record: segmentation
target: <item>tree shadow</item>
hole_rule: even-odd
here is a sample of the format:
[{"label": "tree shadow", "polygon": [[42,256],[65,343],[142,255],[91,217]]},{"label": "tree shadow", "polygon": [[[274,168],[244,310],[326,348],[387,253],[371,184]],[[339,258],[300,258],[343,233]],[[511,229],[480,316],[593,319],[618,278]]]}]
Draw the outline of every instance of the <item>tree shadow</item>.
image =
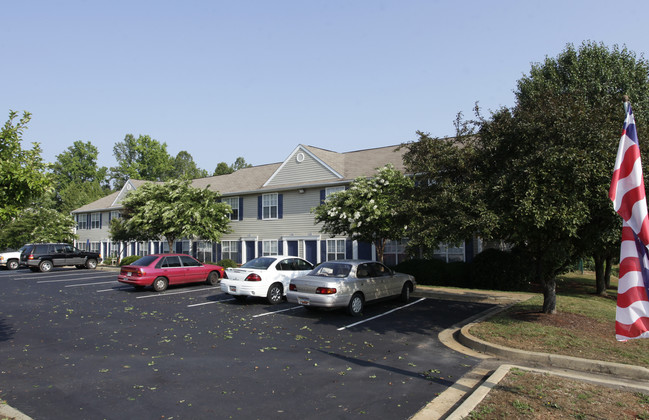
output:
[{"label": "tree shadow", "polygon": [[6,341],[12,339],[16,331],[5,319],[0,319],[0,341]]}]

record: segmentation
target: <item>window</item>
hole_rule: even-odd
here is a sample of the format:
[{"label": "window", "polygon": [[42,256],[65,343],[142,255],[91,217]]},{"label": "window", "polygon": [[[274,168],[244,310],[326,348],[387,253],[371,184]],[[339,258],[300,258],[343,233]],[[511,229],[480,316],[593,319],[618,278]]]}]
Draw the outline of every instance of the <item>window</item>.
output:
[{"label": "window", "polygon": [[240,247],[240,243],[237,241],[222,241],[221,244],[221,259],[230,259],[236,262],[241,260],[239,259]]},{"label": "window", "polygon": [[406,246],[408,242],[408,239],[402,239],[398,241],[387,240],[385,245],[384,254],[384,263],[390,266],[395,266],[401,262],[405,261],[407,258],[406,250]]},{"label": "window", "polygon": [[112,219],[116,219],[121,217],[121,215],[119,211],[111,211],[110,214],[110,218]]},{"label": "window", "polygon": [[232,212],[229,216],[231,221],[238,221],[239,219],[239,197],[230,197],[222,199],[224,200],[222,201],[227,204],[232,208]]},{"label": "window", "polygon": [[84,242],[80,242],[78,243],[77,244],[77,248],[82,251],[87,251],[86,243]]},{"label": "window", "polygon": [[195,259],[188,256],[180,256],[183,266],[193,267],[194,266],[199,266],[201,265],[199,261],[195,260]]},{"label": "window", "polygon": [[109,253],[108,253],[111,258],[117,258],[119,255],[119,244],[115,242],[111,242],[110,244]]},{"label": "window", "polygon": [[332,194],[345,190],[345,188],[344,186],[340,186],[338,187],[327,187],[325,190],[325,199],[329,197]]},{"label": "window", "polygon": [[461,262],[465,260],[464,253],[464,244],[462,244],[458,247],[454,247],[446,244],[441,244],[439,248],[434,251],[433,257],[439,259],[443,260],[447,262]]},{"label": "window", "polygon": [[279,262],[276,266],[277,271],[303,271],[312,270],[313,266],[308,262],[298,258],[289,258]]},{"label": "window", "polygon": [[100,253],[100,247],[101,243],[99,242],[90,242],[90,246],[89,251],[91,252]]},{"label": "window", "polygon": [[277,192],[272,194],[264,194],[262,197],[262,220],[273,219],[278,219],[278,196]]},{"label": "window", "polygon": [[326,244],[327,248],[327,261],[333,260],[346,259],[345,250],[345,239],[328,239]]},{"label": "window", "polygon": [[138,245],[138,255],[141,256],[145,256],[149,254],[148,249],[148,243],[146,242],[139,242]]},{"label": "window", "polygon": [[278,241],[276,240],[265,240],[264,242],[263,240],[262,255],[265,256],[273,256],[278,255]]},{"label": "window", "polygon": [[78,214],[76,215],[77,223],[77,229],[87,229],[87,214]]},{"label": "window", "polygon": [[91,213],[91,223],[90,228],[93,229],[99,229],[101,226],[101,217],[100,213]]},{"label": "window", "polygon": [[213,262],[212,255],[212,243],[205,241],[199,241],[197,244],[197,256],[198,260],[205,262]]}]

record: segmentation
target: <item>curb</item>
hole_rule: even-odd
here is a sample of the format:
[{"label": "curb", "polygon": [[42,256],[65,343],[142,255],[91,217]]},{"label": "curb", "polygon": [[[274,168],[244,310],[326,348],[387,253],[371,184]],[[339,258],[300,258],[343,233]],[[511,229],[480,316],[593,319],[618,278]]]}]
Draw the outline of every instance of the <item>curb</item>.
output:
[{"label": "curb", "polygon": [[649,380],[649,369],[644,367],[604,361],[585,359],[569,356],[527,351],[509,348],[484,341],[470,334],[469,329],[478,323],[473,322],[462,327],[456,337],[461,344],[469,348],[479,352],[491,354],[503,359],[544,366],[574,370],[591,373],[607,375],[612,375],[632,379]]}]

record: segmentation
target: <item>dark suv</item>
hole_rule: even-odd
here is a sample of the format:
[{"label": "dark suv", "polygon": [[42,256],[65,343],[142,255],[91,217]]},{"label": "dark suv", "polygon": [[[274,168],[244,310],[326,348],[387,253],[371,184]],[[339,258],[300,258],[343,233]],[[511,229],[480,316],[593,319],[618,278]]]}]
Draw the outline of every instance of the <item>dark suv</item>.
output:
[{"label": "dark suv", "polygon": [[42,244],[33,244],[26,247],[22,252],[20,258],[21,264],[27,266],[33,271],[48,272],[54,267],[75,265],[78,268],[85,268],[94,269],[102,261],[100,253],[82,251],[69,244],[63,243],[44,243]]}]

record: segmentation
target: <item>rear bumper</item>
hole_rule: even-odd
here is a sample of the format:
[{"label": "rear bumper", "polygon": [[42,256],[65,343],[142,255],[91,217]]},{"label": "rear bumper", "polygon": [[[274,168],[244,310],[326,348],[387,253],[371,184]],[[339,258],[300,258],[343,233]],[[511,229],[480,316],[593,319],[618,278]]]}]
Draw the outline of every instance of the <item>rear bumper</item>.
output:
[{"label": "rear bumper", "polygon": [[266,297],[268,290],[267,286],[258,282],[234,281],[226,278],[221,280],[220,286],[222,292],[232,295],[237,296],[257,296]]},{"label": "rear bumper", "polygon": [[305,294],[304,293],[288,291],[286,296],[288,302],[299,304],[305,306],[309,306],[327,308],[332,308],[347,307],[351,296],[341,294],[331,295]]},{"label": "rear bumper", "polygon": [[119,275],[117,279],[119,282],[131,285],[138,286],[148,286],[152,285],[154,279],[147,277],[132,277]]}]

